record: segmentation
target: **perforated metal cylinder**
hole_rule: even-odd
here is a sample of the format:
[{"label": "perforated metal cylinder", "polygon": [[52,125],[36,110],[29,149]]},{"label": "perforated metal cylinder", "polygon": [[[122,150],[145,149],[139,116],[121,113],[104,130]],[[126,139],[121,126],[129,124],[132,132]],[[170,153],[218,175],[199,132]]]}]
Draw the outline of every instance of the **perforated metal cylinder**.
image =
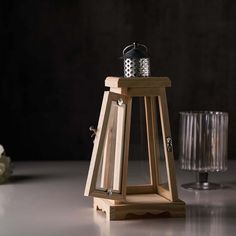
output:
[{"label": "perforated metal cylinder", "polygon": [[126,58],[124,61],[124,77],[146,77],[150,76],[150,63],[149,58]]}]

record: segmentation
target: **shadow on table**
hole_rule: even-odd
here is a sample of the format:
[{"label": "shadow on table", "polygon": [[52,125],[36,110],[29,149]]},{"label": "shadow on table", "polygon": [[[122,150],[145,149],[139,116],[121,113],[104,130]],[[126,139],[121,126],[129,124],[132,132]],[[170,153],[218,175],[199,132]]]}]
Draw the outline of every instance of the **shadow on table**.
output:
[{"label": "shadow on table", "polygon": [[9,180],[7,184],[18,184],[25,183],[38,182],[42,182],[57,179],[66,178],[66,176],[62,174],[34,174],[30,175],[12,175]]},{"label": "shadow on table", "polygon": [[236,182],[235,181],[232,181],[228,182],[223,182],[222,185],[225,186],[225,187],[231,189],[229,188],[234,189],[236,188]]}]

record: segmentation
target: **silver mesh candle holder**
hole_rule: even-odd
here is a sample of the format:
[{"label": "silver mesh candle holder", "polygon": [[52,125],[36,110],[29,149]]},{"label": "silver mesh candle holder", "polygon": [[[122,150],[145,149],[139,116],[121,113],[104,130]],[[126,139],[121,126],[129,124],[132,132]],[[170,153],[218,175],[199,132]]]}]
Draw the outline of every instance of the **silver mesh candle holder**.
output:
[{"label": "silver mesh candle holder", "polygon": [[180,112],[179,146],[179,151],[180,165],[182,170],[195,171],[196,173],[197,179],[195,183],[188,183],[181,186],[188,189],[196,189],[201,190],[216,189],[222,187],[218,184],[210,183],[208,181],[208,172],[221,172],[227,170],[227,156],[228,134],[228,113],[224,112],[210,111],[199,111],[195,112]]},{"label": "silver mesh candle holder", "polygon": [[132,44],[127,46],[123,51],[124,67],[124,77],[128,78],[131,77],[146,77],[150,76],[150,60],[148,56],[148,50],[146,46],[142,44],[134,43]]}]

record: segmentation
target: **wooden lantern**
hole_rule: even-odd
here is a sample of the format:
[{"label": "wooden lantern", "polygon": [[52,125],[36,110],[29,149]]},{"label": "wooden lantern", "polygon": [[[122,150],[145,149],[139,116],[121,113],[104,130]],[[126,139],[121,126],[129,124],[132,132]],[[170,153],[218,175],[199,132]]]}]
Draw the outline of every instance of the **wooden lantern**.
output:
[{"label": "wooden lantern", "polygon": [[[171,81],[166,77],[137,77],[133,78],[115,77],[107,77],[105,81],[105,86],[110,88],[110,91],[104,92],[103,100],[98,124],[94,141],[94,145],[90,165],[85,191],[85,196],[90,196],[94,197],[94,206],[95,210],[101,210],[105,212],[108,220],[119,220],[137,216],[143,217],[162,214],[176,217],[185,215],[185,206],[184,202],[178,199],[174,163],[172,142],[169,121],[168,111],[165,88],[171,86]],[[132,97],[144,97],[147,134],[148,154],[151,184],[147,184],[131,186],[127,185],[128,162],[130,135],[131,117]],[[160,170],[160,148],[158,140],[157,127],[157,100],[159,105],[159,109],[164,152],[168,184],[161,183],[159,174]]]}]

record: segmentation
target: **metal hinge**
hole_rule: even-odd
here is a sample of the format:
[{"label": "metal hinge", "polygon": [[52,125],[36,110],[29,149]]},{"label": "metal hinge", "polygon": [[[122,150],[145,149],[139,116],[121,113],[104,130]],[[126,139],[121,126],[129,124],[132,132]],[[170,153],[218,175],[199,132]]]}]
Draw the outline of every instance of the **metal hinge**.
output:
[{"label": "metal hinge", "polygon": [[172,152],[173,151],[173,147],[172,138],[170,137],[166,137],[166,147],[168,152]]},{"label": "metal hinge", "polygon": [[93,132],[91,136],[91,137],[95,137],[96,135],[97,129],[93,127],[95,126],[90,126],[89,129],[89,130]]}]

